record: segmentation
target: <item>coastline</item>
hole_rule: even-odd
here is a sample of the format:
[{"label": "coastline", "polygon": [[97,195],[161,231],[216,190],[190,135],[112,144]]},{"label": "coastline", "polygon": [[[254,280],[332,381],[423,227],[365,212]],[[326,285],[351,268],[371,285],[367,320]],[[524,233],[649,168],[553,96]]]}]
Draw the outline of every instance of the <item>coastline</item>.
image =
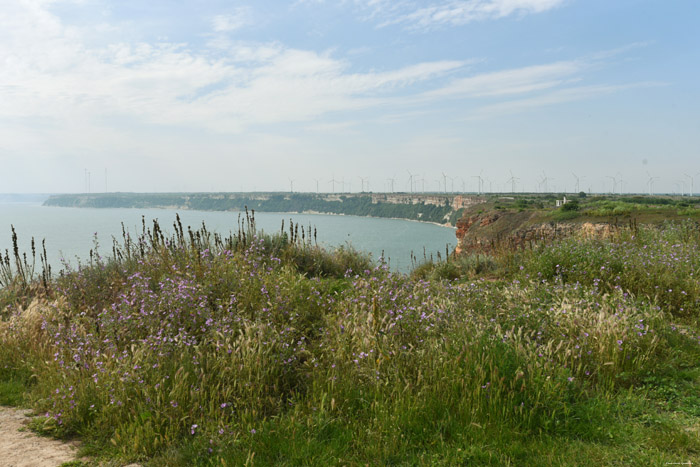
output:
[{"label": "coastline", "polygon": [[[338,213],[314,211],[309,209],[308,211],[258,211],[273,214],[295,214],[318,215],[344,216],[349,217],[384,219],[407,221],[434,225],[439,227],[448,228],[456,231],[456,227],[449,224],[441,224],[436,222],[396,217],[387,217]],[[122,209],[126,210],[141,209],[154,209],[191,211],[210,212],[246,212],[243,210],[215,210],[193,209],[186,206],[159,206],[137,207],[114,207],[107,208],[87,206],[68,206],[52,205],[48,206],[42,203],[41,207],[62,208],[69,207],[79,209]]]},{"label": "coastline", "polygon": [[[315,211],[304,211],[300,212],[296,211],[287,211],[285,212],[273,212],[278,214],[286,213],[295,214],[327,215],[341,216],[352,217],[369,218],[380,219],[388,219],[406,221],[415,222],[423,224],[431,224],[437,226],[451,229],[456,231],[456,227],[449,224],[441,224],[436,222],[428,221],[423,221],[415,219],[411,219],[395,217],[364,216],[360,215],[347,214],[339,213],[321,212]],[[271,212],[273,211],[263,211],[266,212]]]}]

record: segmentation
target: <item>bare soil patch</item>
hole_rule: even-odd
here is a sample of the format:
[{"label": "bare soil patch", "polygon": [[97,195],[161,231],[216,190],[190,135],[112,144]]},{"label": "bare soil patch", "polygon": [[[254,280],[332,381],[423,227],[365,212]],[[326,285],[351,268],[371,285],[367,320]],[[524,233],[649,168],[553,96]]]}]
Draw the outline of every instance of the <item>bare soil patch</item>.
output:
[{"label": "bare soil patch", "polygon": [[38,436],[30,431],[27,426],[31,420],[28,415],[31,411],[4,407],[0,407],[0,466],[11,467],[56,467],[62,464],[76,459],[77,443],[68,443]]}]

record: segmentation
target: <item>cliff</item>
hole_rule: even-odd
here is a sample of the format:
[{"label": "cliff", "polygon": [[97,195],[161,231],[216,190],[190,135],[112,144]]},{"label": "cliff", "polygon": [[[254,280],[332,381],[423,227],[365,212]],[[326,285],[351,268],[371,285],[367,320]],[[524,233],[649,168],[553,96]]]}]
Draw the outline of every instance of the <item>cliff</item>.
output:
[{"label": "cliff", "polygon": [[383,193],[277,193],[110,193],[53,195],[44,204],[48,206],[66,207],[111,208],[158,208],[203,210],[210,211],[240,211],[246,208],[262,212],[305,212],[406,219],[440,224],[452,227],[466,207],[472,207],[485,202],[483,197],[451,194]]},{"label": "cliff", "polygon": [[526,194],[506,196],[502,195],[490,197],[482,204],[466,206],[462,211],[463,215],[456,221],[458,244],[456,252],[489,251],[498,248],[522,248],[541,241],[547,241],[576,234],[580,236],[607,236],[617,229],[639,225],[660,225],[667,222],[689,222],[696,226],[700,225],[700,197],[660,196],[635,195],[631,196],[599,195],[582,194],[572,196],[549,194]]},{"label": "cliff", "polygon": [[458,244],[456,248],[456,255],[465,252],[487,252],[499,247],[522,248],[540,241],[548,241],[577,234],[587,237],[592,236],[607,236],[617,227],[613,224],[606,222],[592,222],[583,220],[559,222],[555,221],[546,221],[539,212],[491,212],[474,214],[465,216],[458,221],[456,233]]}]

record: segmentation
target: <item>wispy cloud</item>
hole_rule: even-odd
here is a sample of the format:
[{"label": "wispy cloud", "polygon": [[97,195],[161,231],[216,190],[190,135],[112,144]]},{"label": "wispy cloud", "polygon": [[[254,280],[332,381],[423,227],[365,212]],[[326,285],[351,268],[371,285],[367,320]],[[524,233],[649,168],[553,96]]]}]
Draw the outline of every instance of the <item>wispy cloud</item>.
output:
[{"label": "wispy cloud", "polygon": [[[495,20],[514,15],[523,15],[541,13],[560,7],[570,0],[433,0],[429,1],[403,0],[343,0],[332,4],[344,6],[351,5],[361,10],[363,19],[377,22],[379,27],[385,27],[391,25],[402,25],[410,29],[419,30],[428,30],[441,27],[464,25],[474,21]],[[324,0],[299,0],[296,4],[329,4]]]},{"label": "wispy cloud", "polygon": [[[254,126],[290,122],[308,122],[312,128],[331,128],[316,125],[319,118],[335,113],[374,109],[387,116],[404,115],[422,115],[430,105],[448,100],[490,99],[494,108],[526,109],[530,102],[542,102],[541,93],[553,90],[559,92],[553,99],[567,99],[566,89],[583,80],[588,71],[613,56],[627,51],[631,46],[576,59],[510,69],[468,74],[475,62],[460,60],[446,60],[417,63],[391,69],[356,72],[347,60],[334,54],[291,48],[279,43],[252,43],[226,42],[224,53],[173,43],[117,43],[94,48],[80,30],[68,27],[39,4],[19,2],[8,9],[11,14],[0,19],[0,119],[42,119],[61,125],[68,121],[97,125],[118,122],[195,127],[217,132],[241,132]],[[525,9],[541,11],[559,4],[560,0],[472,0],[467,2],[449,2],[453,6],[464,3],[503,15]],[[229,32],[244,23],[237,15],[212,19],[212,28]],[[384,8],[385,0],[362,0],[367,7]],[[570,91],[579,100],[587,93]],[[524,99],[520,104],[507,104],[511,99]]]},{"label": "wispy cloud", "polygon": [[445,97],[455,98],[496,97],[524,94],[545,89],[553,88],[577,79],[577,75],[587,68],[588,64],[584,61],[574,60],[541,65],[530,66],[494,72],[483,73],[472,76],[456,79],[439,89],[424,93],[422,97],[426,99]]},{"label": "wispy cloud", "polygon": [[467,118],[472,119],[490,118],[504,115],[524,112],[543,107],[578,101],[593,99],[616,93],[642,88],[648,88],[666,86],[666,83],[658,82],[640,82],[621,85],[600,85],[578,86],[555,90],[531,97],[510,100],[480,107]]},{"label": "wispy cloud", "polygon": [[214,16],[211,20],[212,28],[215,32],[229,32],[237,30],[251,23],[252,19],[252,12],[250,8],[246,7],[237,7],[233,12]]},{"label": "wispy cloud", "polygon": [[599,51],[571,60],[527,66],[503,70],[476,73],[466,76],[454,77],[442,85],[431,90],[409,96],[403,100],[404,105],[413,106],[447,101],[474,102],[471,108],[479,107],[479,115],[484,116],[490,114],[518,112],[541,106],[593,98],[603,93],[612,93],[642,87],[663,85],[660,83],[631,83],[619,85],[582,85],[590,76],[606,67],[611,60],[638,48],[645,47],[648,43],[634,43],[612,49]]},{"label": "wispy cloud", "polygon": [[541,13],[563,5],[564,0],[451,0],[431,4],[387,20],[382,25],[395,24],[405,24],[412,28],[421,29],[429,29],[442,26],[460,26],[475,21],[492,20],[518,14],[523,14]]},{"label": "wispy cloud", "polygon": [[[20,3],[13,10],[13,18],[0,33],[5,39],[0,44],[0,117],[17,118],[51,118],[58,122],[68,117],[93,122],[130,119],[144,123],[197,126],[216,131],[241,131],[250,125],[309,120],[331,112],[354,110],[378,105],[393,94],[462,68],[465,61],[439,61],[420,63],[385,71],[349,72],[350,64],[329,54],[290,48],[278,43],[262,44],[231,43],[224,55],[193,49],[186,44],[160,43],[119,43],[92,49],[79,30],[67,27],[45,9]],[[233,27],[229,19],[220,21],[219,29]],[[35,24],[41,24],[40,31],[35,32]]]}]

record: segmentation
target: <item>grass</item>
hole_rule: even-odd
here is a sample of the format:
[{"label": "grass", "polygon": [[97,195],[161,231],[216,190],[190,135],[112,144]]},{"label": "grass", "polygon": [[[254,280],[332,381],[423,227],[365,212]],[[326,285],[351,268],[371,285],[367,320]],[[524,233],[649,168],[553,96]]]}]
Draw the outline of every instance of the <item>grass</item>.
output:
[{"label": "grass", "polygon": [[499,266],[492,256],[481,254],[467,254],[454,258],[449,258],[444,261],[425,260],[415,266],[410,275],[413,280],[454,280],[468,278],[473,278],[489,274],[498,272]]},{"label": "grass", "polygon": [[240,222],[237,234],[225,239],[202,229],[185,229],[177,222],[168,236],[156,225],[113,245],[111,257],[103,257],[96,242],[89,263],[47,279],[10,279],[0,293],[7,306],[0,324],[0,402],[24,405],[44,415],[37,428],[60,437],[78,436],[94,462],[142,462],[148,465],[603,465],[657,464],[700,460],[699,416],[700,350],[698,275],[700,235],[694,224],[669,224],[660,229],[643,227],[598,239],[565,239],[529,250],[426,261],[409,275],[397,274],[352,250],[325,251],[314,244],[312,231],[292,225],[275,235],[257,236],[253,215]]},{"label": "grass", "polygon": [[23,381],[15,379],[6,379],[0,382],[0,405],[9,406],[18,406],[23,402],[24,394],[27,388]]},{"label": "grass", "polygon": [[521,278],[527,279],[535,277],[539,280],[557,280],[566,283],[577,283],[607,291],[623,290],[657,304],[666,311],[678,316],[700,317],[700,283],[697,278],[700,274],[700,243],[698,239],[698,225],[690,222],[678,224],[669,224],[660,229],[647,228],[634,230],[622,230],[616,233],[614,239],[589,238],[585,239],[573,238],[560,241],[554,244],[545,244],[523,253],[517,261],[522,272]]}]

